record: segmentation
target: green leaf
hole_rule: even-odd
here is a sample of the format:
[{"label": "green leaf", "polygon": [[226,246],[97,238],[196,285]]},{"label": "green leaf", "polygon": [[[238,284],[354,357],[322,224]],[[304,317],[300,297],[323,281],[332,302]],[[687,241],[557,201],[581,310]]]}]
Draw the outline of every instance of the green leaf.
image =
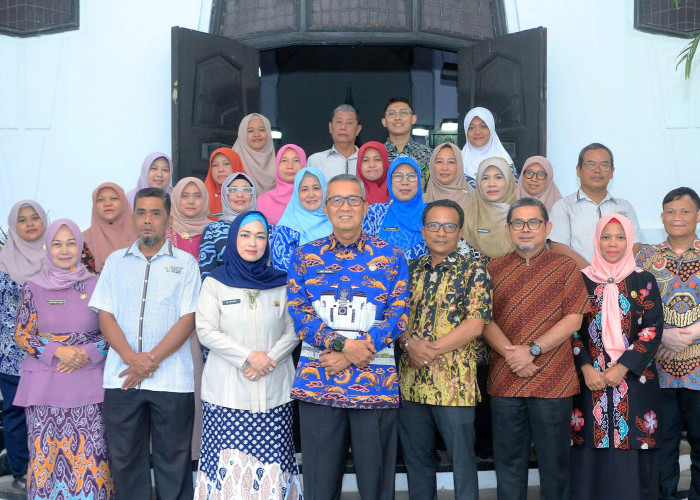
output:
[{"label": "green leaf", "polygon": [[676,71],[681,64],[685,64],[684,75],[685,73],[685,79],[689,79],[691,73],[693,61],[700,41],[700,30],[695,36],[682,51],[678,54],[677,58]]}]

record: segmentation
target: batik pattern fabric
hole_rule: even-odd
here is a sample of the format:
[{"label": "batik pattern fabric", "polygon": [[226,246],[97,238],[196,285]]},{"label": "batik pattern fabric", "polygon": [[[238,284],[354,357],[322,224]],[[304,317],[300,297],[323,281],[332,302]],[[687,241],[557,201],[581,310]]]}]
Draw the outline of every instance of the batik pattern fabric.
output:
[{"label": "batik pattern fabric", "polygon": [[[356,242],[348,245],[342,244],[333,234],[299,247],[293,256],[288,272],[288,307],[297,332],[302,342],[302,349],[293,384],[292,397],[302,401],[342,408],[361,409],[397,408],[400,402],[394,353],[394,340],[407,329],[409,313],[408,269],[406,260],[400,248],[379,238],[362,233]],[[322,350],[331,348],[340,335],[346,338],[366,340],[376,348],[375,357],[368,366],[360,368],[353,365],[331,377],[326,373],[319,360]]]},{"label": "batik pattern fabric", "polygon": [[[430,255],[411,261],[409,267],[411,294],[411,311],[408,331],[412,338],[433,342],[445,336],[467,319],[480,318],[488,321],[492,318],[491,303],[492,284],[485,266],[464,257],[455,251],[433,268]],[[463,347],[440,355],[430,365],[417,368],[411,366],[406,356],[402,356],[399,367],[399,381],[402,397],[406,400],[418,403],[442,406],[473,406],[481,400],[476,377],[477,356],[475,340]]]},{"label": "batik pattern fabric", "polygon": [[397,245],[403,249],[406,259],[410,260],[421,257],[430,253],[422,237],[417,244],[407,247],[403,239],[403,232],[398,227],[392,228],[383,227],[384,220],[387,214],[390,203],[377,203],[369,206],[367,213],[363,219],[362,226],[364,232],[371,236],[378,236],[381,230],[390,231],[397,236],[390,242]]},{"label": "batik pattern fabric", "polygon": [[272,263],[275,268],[284,271],[288,269],[293,255],[299,245],[300,233],[288,227],[277,225],[274,237],[271,244],[271,253]]},{"label": "batik pattern fabric", "polygon": [[[668,241],[655,245],[643,245],[636,258],[637,265],[648,271],[655,277],[660,292],[666,328],[684,328],[700,321],[700,241],[696,238],[687,250],[678,256]],[[664,388],[685,388],[700,391],[700,338],[691,345],[675,355],[672,360],[657,362],[660,386]]]},{"label": "batik pattern fabric", "polygon": [[[490,262],[491,258],[485,254],[483,254],[463,240],[460,240],[457,245],[457,252],[467,258],[482,264],[485,266]],[[489,361],[489,350],[490,348],[482,335],[475,339],[474,344],[477,360],[477,366],[483,366],[488,365]]]},{"label": "batik pattern fabric", "polygon": [[26,410],[29,446],[28,498],[39,500],[59,499],[72,500],[106,500],[114,497],[114,488],[110,467],[101,402],[73,408],[59,408],[51,406],[30,406]]},{"label": "batik pattern fabric", "polygon": [[94,274],[98,274],[96,268],[96,262],[94,256],[89,248],[86,243],[83,243],[83,247],[81,255],[81,262],[86,268],[89,272]]},{"label": "batik pattern fabric", "polygon": [[0,272],[0,372],[7,375],[20,376],[21,372],[20,366],[25,356],[25,352],[18,347],[15,340],[15,325],[16,313],[19,302],[20,293],[22,286],[11,279],[8,273]]},{"label": "batik pattern fabric", "polygon": [[273,408],[267,412],[254,412],[223,407],[204,401],[203,406],[203,433],[201,454],[195,487],[195,500],[223,500],[234,499],[265,500],[271,499],[290,500],[303,499],[302,490],[294,449],[292,434],[292,404],[288,403]]},{"label": "batik pattern fabric", "polygon": [[658,420],[660,391],[657,370],[653,357],[661,341],[663,322],[662,304],[654,278],[649,272],[635,271],[618,284],[620,313],[623,338],[626,349],[617,361],[630,370],[618,386],[594,391],[589,390],[580,371],[581,365],[590,364],[598,371],[603,371],[613,365],[603,343],[602,334],[602,310],[604,285],[596,283],[584,276],[584,280],[591,306],[590,312],[585,314],[581,329],[574,336],[573,351],[581,382],[581,393],[574,397],[572,424],[572,445],[599,448],[638,449],[653,448],[657,446],[656,433],[659,424],[664,425]]},{"label": "batik pattern fabric", "polygon": [[421,173],[421,178],[422,190],[425,191],[430,174],[430,160],[433,150],[429,147],[416,141],[412,138],[410,138],[400,153],[395,144],[388,138],[384,144],[387,150],[389,164],[398,157],[405,156],[413,158],[419,165]]}]

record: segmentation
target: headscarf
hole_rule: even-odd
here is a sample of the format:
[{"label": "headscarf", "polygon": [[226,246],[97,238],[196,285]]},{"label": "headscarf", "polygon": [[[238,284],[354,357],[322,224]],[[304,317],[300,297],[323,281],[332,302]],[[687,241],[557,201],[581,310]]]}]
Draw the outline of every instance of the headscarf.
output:
[{"label": "headscarf", "polygon": [[[516,201],[515,194],[515,179],[510,166],[505,159],[496,157],[483,160],[479,166],[476,181],[477,185],[475,200],[466,208],[465,213],[464,240],[482,254],[492,258],[499,257],[513,250],[514,246],[505,229],[507,213],[511,204]],[[496,166],[506,178],[506,190],[503,199],[499,202],[490,202],[484,196],[481,190],[481,179],[485,170],[490,166]]]},{"label": "headscarf", "polygon": [[219,218],[220,221],[232,221],[240,214],[229,205],[227,188],[235,179],[242,178],[249,182],[255,189],[252,195],[250,207],[246,210],[256,210],[257,206],[257,195],[255,185],[251,178],[248,174],[241,172],[236,172],[227,177],[221,187],[221,192],[222,214]]},{"label": "headscarf", "polygon": [[268,230],[268,225],[263,213],[256,211],[247,211],[236,217],[230,226],[225,250],[223,256],[223,264],[212,271],[210,276],[223,284],[231,287],[264,290],[285,285],[287,280],[287,273],[276,269],[269,264],[270,250],[269,239],[263,257],[253,263],[243,259],[238,252],[237,245],[237,239],[240,228],[251,222],[262,221],[267,234]]},{"label": "headscarf", "polygon": [[[185,177],[178,182],[173,190],[171,208],[173,219],[172,228],[179,234],[187,233],[188,237],[201,235],[204,229],[211,221],[209,218],[209,196],[206,187],[202,181],[195,177]],[[183,214],[180,209],[180,204],[182,193],[189,183],[194,183],[201,193],[203,202],[202,209],[193,217],[188,217]]]},{"label": "headscarf", "polygon": [[148,176],[150,168],[154,161],[162,157],[168,162],[170,170],[170,176],[169,185],[163,190],[170,194],[171,194],[173,189],[172,187],[173,163],[171,159],[167,154],[159,152],[155,152],[147,155],[143,162],[141,172],[136,187],[128,192],[126,196],[128,200],[129,207],[133,208],[134,199],[137,192],[141,189],[149,187],[148,180]]},{"label": "headscarf", "polygon": [[[474,191],[466,180],[463,174],[464,168],[461,152],[455,144],[446,142],[439,145],[432,152],[429,163],[430,169],[430,175],[425,192],[423,197],[426,204],[441,199],[448,199],[454,201],[464,210],[474,199]],[[457,163],[457,174],[454,179],[450,184],[446,185],[441,184],[437,179],[434,168],[434,163],[438,154],[444,147],[448,147],[452,149]]]},{"label": "headscarf", "polygon": [[[622,332],[618,284],[637,269],[634,258],[633,245],[635,239],[633,226],[628,218],[619,214],[613,213],[606,215],[599,219],[595,229],[594,252],[590,266],[586,267],[582,271],[590,280],[603,286],[602,316],[601,320],[602,342],[614,365],[627,348]],[[613,220],[620,223],[626,235],[627,245],[623,258],[618,263],[609,263],[603,258],[600,248],[600,238],[605,226]]]},{"label": "headscarf", "polygon": [[[58,219],[51,224],[46,231],[43,239],[46,247],[45,254],[46,264],[40,273],[29,280],[42,288],[50,290],[60,290],[69,288],[77,282],[85,280],[95,275],[89,272],[82,262],[80,257],[82,252],[83,242],[83,237],[77,224],[71,220],[67,219]],[[54,262],[51,255],[51,248],[53,239],[62,226],[66,226],[72,233],[77,243],[77,261],[68,269],[63,269],[57,266]]]},{"label": "headscarf", "polygon": [[[410,165],[415,171],[418,177],[418,188],[414,197],[408,201],[400,201],[396,199],[393,189],[389,190],[391,199],[388,210],[380,228],[379,237],[395,244],[407,251],[419,244],[423,239],[421,232],[422,224],[421,218],[424,207],[423,195],[420,183],[421,179],[420,167],[412,157],[399,157],[391,162],[388,171],[388,178],[390,179],[395,169],[404,164]],[[398,231],[394,230],[386,231],[386,228],[398,228]]]},{"label": "headscarf", "polygon": [[[384,203],[388,202],[390,198],[389,191],[387,184],[387,176],[389,164],[388,155],[388,151],[384,145],[375,141],[371,141],[362,145],[358,151],[357,162],[357,176],[363,183],[365,187],[366,199],[367,204]],[[365,151],[369,148],[373,148],[378,150],[382,160],[383,168],[383,172],[379,179],[372,181],[366,179],[363,175],[361,169],[362,161]]]},{"label": "headscarf", "polygon": [[[517,184],[516,195],[517,199],[528,197],[536,198],[544,204],[548,211],[550,211],[554,203],[563,197],[554,182],[553,168],[550,161],[546,158],[542,156],[532,156],[526,160],[522,168],[520,177]],[[541,165],[545,170],[547,174],[546,185],[544,189],[538,196],[534,197],[527,193],[524,186],[525,182],[529,181],[524,174],[528,167],[536,163]]]},{"label": "headscarf", "polygon": [[[136,239],[136,234],[132,218],[132,210],[122,188],[116,184],[107,182],[98,186],[93,192],[92,197],[93,205],[92,210],[91,227],[84,231],[82,235],[85,242],[95,258],[96,271],[100,273],[107,258],[113,251],[130,246]],[[114,222],[110,223],[101,218],[97,213],[96,206],[96,201],[100,191],[105,188],[113,188],[121,199],[121,212],[119,216]]]},{"label": "headscarf", "polygon": [[17,222],[19,211],[26,206],[32,206],[41,219],[45,229],[48,225],[46,214],[40,204],[31,200],[21,200],[13,206],[8,217],[8,228],[6,241],[0,252],[0,271],[5,272],[17,284],[22,285],[29,279],[41,271],[44,265],[43,237],[33,242],[27,242],[20,237],[17,232]]},{"label": "headscarf", "polygon": [[223,147],[215,150],[210,156],[209,169],[204,183],[207,189],[209,196],[209,208],[210,214],[209,218],[216,221],[222,212],[221,191],[221,186],[217,184],[212,175],[212,168],[213,160],[218,154],[222,154],[227,157],[231,165],[233,173],[240,172],[245,172],[240,158],[236,152],[228,148]]},{"label": "headscarf", "polygon": [[489,128],[490,134],[490,139],[484,146],[478,147],[472,146],[468,140],[462,150],[462,154],[464,163],[464,173],[475,179],[476,173],[480,164],[484,159],[494,157],[499,157],[504,159],[509,165],[509,169],[513,161],[503,146],[496,131],[495,122],[493,115],[488,109],[481,107],[475,107],[468,112],[465,118],[464,123],[465,137],[472,120],[477,116],[483,120]]},{"label": "headscarf", "polygon": [[297,231],[300,235],[299,245],[302,245],[320,238],[330,235],[333,231],[332,224],[322,209],[323,203],[315,211],[310,211],[303,207],[299,198],[299,187],[304,177],[307,173],[317,178],[321,186],[322,190],[323,201],[325,202],[326,196],[326,180],[324,175],[320,169],[313,167],[307,167],[300,170],[295,176],[293,194],[287,207],[277,224],[279,226],[284,226]]},{"label": "headscarf", "polygon": [[[269,120],[264,116],[257,113],[247,115],[243,118],[239,126],[237,138],[232,148],[240,157],[246,172],[251,178],[258,194],[262,194],[274,188],[276,176],[276,168],[274,146],[271,134],[271,126]],[[250,120],[254,118],[260,118],[264,124],[267,134],[267,142],[261,151],[254,151],[247,143],[247,130]]]},{"label": "headscarf", "polygon": [[271,224],[276,225],[284,212],[292,196],[294,187],[294,183],[289,183],[281,179],[279,173],[279,163],[286,149],[290,148],[297,152],[299,156],[302,168],[306,168],[306,154],[302,148],[293,144],[288,144],[280,148],[277,154],[277,162],[276,187],[272,190],[263,193],[258,200],[258,209],[263,212]]}]

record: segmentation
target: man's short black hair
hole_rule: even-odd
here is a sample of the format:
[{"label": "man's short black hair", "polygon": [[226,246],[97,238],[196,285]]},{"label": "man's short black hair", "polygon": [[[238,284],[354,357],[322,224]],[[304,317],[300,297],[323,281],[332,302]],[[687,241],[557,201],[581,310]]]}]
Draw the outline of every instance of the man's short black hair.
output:
[{"label": "man's short black hair", "polygon": [[385,113],[389,106],[395,103],[403,103],[407,105],[411,112],[412,114],[413,112],[413,108],[410,102],[407,98],[398,96],[394,97],[391,97],[388,101],[385,107],[384,113]]},{"label": "man's short black hair", "polygon": [[171,209],[171,198],[169,194],[163,190],[159,188],[147,187],[149,188],[144,188],[138,191],[137,192],[134,198],[134,206],[133,208],[135,212],[136,204],[137,200],[144,198],[158,198],[162,200],[166,211],[166,216],[169,217]]},{"label": "man's short black hair", "polygon": [[459,229],[463,228],[465,215],[462,208],[459,204],[452,200],[448,199],[441,199],[432,202],[427,205],[424,209],[422,215],[422,224],[425,225],[426,223],[428,213],[432,208],[437,207],[443,207],[452,208],[457,211],[459,224]]},{"label": "man's short black hair", "polygon": [[592,150],[604,149],[609,154],[610,158],[611,167],[615,168],[614,167],[613,153],[608,147],[600,143],[591,143],[583,148],[579,153],[577,166],[582,168],[583,159],[586,152]]},{"label": "man's short black hair", "polygon": [[507,223],[510,223],[512,219],[512,214],[515,209],[526,206],[534,206],[539,208],[541,212],[542,217],[545,222],[549,222],[549,218],[547,210],[544,204],[540,201],[534,198],[529,197],[525,197],[518,200],[513,203],[509,208],[507,215]]},{"label": "man's short black hair", "polygon": [[667,203],[677,200],[684,196],[689,196],[696,206],[696,209],[700,210],[700,198],[695,190],[691,188],[687,187],[679,187],[674,189],[667,193],[663,199],[662,204],[663,209]]}]

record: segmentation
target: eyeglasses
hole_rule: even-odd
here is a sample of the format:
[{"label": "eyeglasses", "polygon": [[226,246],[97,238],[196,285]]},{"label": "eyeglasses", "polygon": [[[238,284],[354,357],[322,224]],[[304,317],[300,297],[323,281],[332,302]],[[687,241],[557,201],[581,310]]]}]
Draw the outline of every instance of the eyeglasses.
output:
[{"label": "eyeglasses", "polygon": [[539,171],[535,172],[534,170],[530,169],[529,169],[524,172],[524,176],[528,179],[532,179],[534,177],[538,178],[536,179],[539,180],[545,180],[548,176],[548,174],[544,171]]},{"label": "eyeglasses", "polygon": [[438,232],[442,227],[446,233],[453,233],[458,229],[458,225],[454,223],[448,223],[430,222],[424,226],[431,232]]},{"label": "eyeglasses", "polygon": [[597,166],[598,168],[599,166],[600,170],[605,172],[609,171],[613,168],[611,164],[607,162],[604,162],[598,163],[591,161],[589,161],[584,163],[585,167],[590,170],[595,170]]},{"label": "eyeglasses", "polygon": [[405,175],[399,172],[400,173],[393,173],[391,177],[392,181],[400,182],[404,182],[403,181],[405,177],[409,182],[416,182],[419,176],[415,173],[411,173],[405,174]]},{"label": "eyeglasses", "polygon": [[227,187],[227,193],[230,194],[236,194],[240,193],[244,195],[252,195],[254,192],[255,188],[251,186],[240,187],[238,186],[229,186],[231,187]]},{"label": "eyeglasses", "polygon": [[529,229],[533,231],[539,229],[541,225],[544,221],[539,219],[531,219],[527,221],[524,221],[520,219],[515,220],[508,223],[513,230],[518,231],[522,231],[526,225]]},{"label": "eyeglasses", "polygon": [[337,195],[327,199],[326,202],[329,205],[335,207],[342,207],[347,200],[348,205],[352,207],[356,207],[361,205],[365,201],[362,197],[354,195],[348,196],[343,196]]},{"label": "eyeglasses", "polygon": [[396,110],[392,110],[388,111],[385,113],[386,117],[392,118],[396,118],[397,116],[404,117],[414,114],[408,109],[401,109],[397,111]]}]

